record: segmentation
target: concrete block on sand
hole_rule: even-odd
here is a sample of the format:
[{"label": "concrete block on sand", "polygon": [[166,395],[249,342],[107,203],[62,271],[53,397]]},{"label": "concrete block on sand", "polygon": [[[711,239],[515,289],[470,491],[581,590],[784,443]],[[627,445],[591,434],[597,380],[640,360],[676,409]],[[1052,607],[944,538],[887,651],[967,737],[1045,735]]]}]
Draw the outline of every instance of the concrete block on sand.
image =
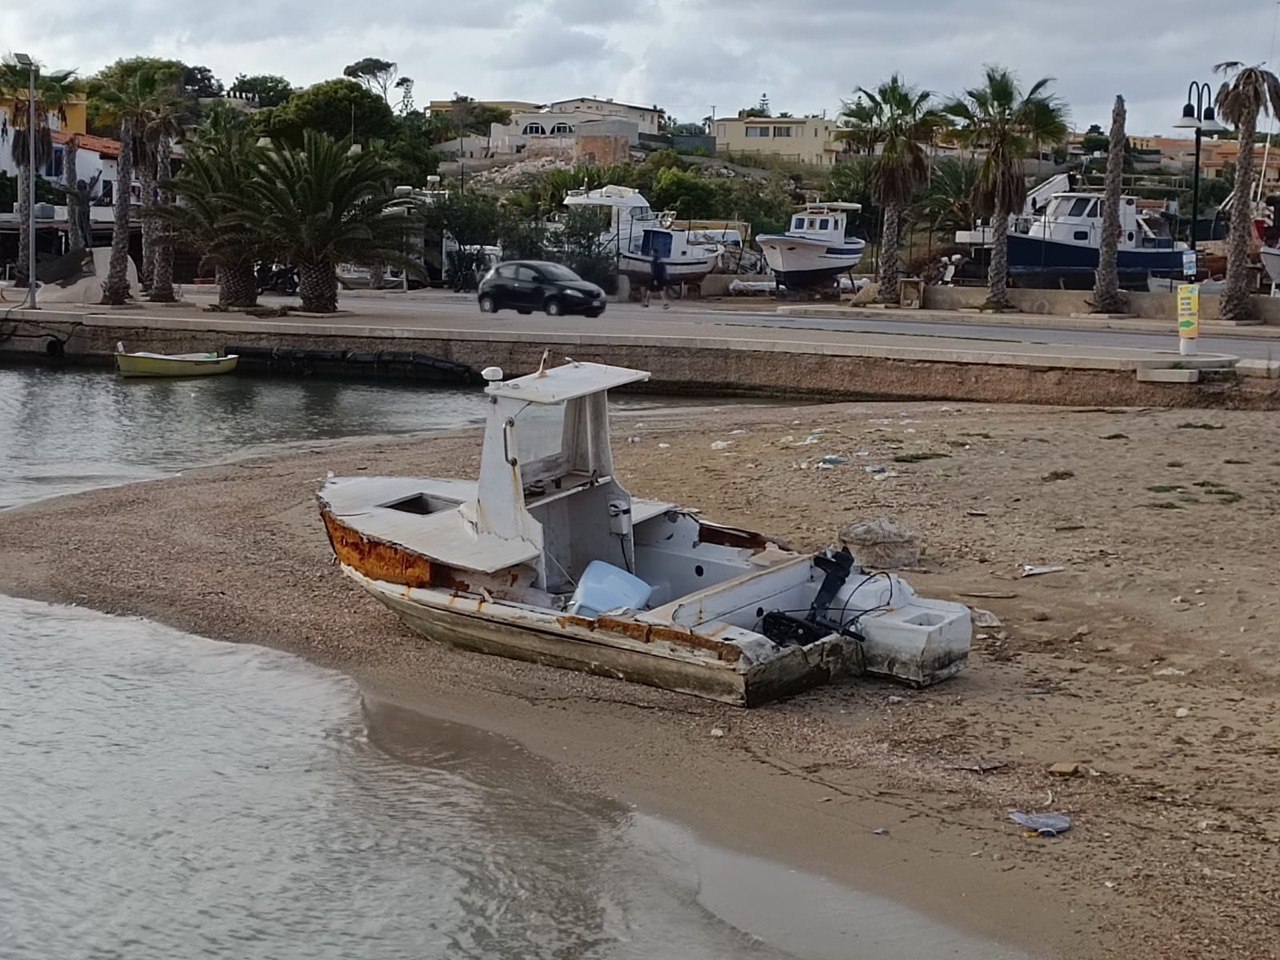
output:
[{"label": "concrete block on sand", "polygon": [[1194,383],[1199,381],[1200,375],[1198,370],[1194,369],[1168,368],[1164,369],[1138,369],[1136,378],[1141,382],[1188,383]]},{"label": "concrete block on sand", "polygon": [[1280,379],[1280,361],[1257,359],[1241,359],[1236,365],[1236,369],[1240,376],[1257,377],[1271,379]]}]

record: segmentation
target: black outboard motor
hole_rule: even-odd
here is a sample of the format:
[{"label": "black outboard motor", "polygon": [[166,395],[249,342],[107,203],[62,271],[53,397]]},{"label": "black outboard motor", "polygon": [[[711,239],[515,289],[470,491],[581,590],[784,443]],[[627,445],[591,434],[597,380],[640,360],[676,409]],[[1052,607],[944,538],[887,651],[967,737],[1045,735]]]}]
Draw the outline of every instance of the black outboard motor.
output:
[{"label": "black outboard motor", "polygon": [[853,557],[847,546],[842,548],[829,556],[819,555],[814,558],[814,565],[825,572],[824,580],[811,606],[808,618],[811,622],[820,623],[841,588],[847,580],[854,563]]}]

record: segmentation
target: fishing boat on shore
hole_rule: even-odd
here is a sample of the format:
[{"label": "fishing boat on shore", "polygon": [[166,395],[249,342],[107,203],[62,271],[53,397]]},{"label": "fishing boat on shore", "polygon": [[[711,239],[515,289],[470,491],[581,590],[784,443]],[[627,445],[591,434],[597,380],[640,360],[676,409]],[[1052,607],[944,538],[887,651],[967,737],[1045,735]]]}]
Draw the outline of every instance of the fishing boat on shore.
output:
[{"label": "fishing boat on shore", "polygon": [[891,573],[864,569],[846,547],[801,554],[760,533],[720,525],[672,502],[633,498],[614,477],[606,391],[649,379],[647,371],[575,361],[547,369],[545,356],[538,372],[507,381],[495,366],[484,370],[489,408],[478,480],[390,477],[329,478],[319,492],[320,511],[340,569],[422,636],[464,649],[564,667],[750,707],[846,675],[872,673],[922,687],[950,677],[965,666],[972,633],[970,611],[961,604],[920,598],[906,581]]},{"label": "fishing boat on shore", "polygon": [[652,274],[652,261],[656,257],[665,265],[669,283],[697,282],[711,272],[725,247],[724,242],[710,241],[707,232],[675,228],[673,215],[652,211],[646,198],[635,189],[614,185],[608,185],[597,189],[570,191],[563,203],[571,207],[600,207],[610,210],[610,223],[600,238],[602,250],[616,256],[619,273],[635,279],[648,280]]},{"label": "fishing boat on shore", "polygon": [[126,352],[123,343],[118,343],[114,357],[116,369],[123,377],[162,377],[177,378],[225,374],[234,371],[238,361],[238,355],[222,355],[215,353],[162,354],[145,352]]},{"label": "fishing boat on shore", "polygon": [[811,289],[830,286],[856,266],[863,256],[866,241],[848,234],[850,214],[861,210],[861,205],[854,203],[832,202],[806,205],[793,215],[789,231],[783,234],[763,234],[756,237],[766,262],[780,286],[792,290]]}]

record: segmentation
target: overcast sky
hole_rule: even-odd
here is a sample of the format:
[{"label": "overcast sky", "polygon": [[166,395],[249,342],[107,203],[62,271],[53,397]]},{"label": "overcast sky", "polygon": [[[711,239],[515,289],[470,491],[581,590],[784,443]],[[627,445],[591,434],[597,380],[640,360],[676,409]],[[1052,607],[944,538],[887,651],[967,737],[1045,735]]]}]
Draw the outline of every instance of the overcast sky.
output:
[{"label": "overcast sky", "polygon": [[367,55],[394,60],[414,81],[417,104],[459,92],[479,98],[544,101],[586,94],[660,106],[682,121],[699,121],[712,110],[730,115],[767,93],[774,112],[834,114],[857,85],[873,86],[897,69],[911,82],[947,96],[977,81],[983,62],[1006,64],[1027,81],[1052,75],[1056,91],[1070,103],[1072,126],[1106,125],[1115,93],[1127,97],[1130,134],[1169,133],[1191,79],[1212,80],[1212,65],[1221,60],[1263,61],[1270,57],[1277,4],[1271,0],[879,0],[426,0],[387,0],[362,6],[345,0],[233,0],[191,8],[171,0],[66,0],[42,5],[16,0],[0,4],[0,48],[29,53],[52,67],[76,67],[86,74],[119,57],[146,53],[207,65],[228,85],[237,73],[279,73],[298,86],[340,75],[345,65]]}]

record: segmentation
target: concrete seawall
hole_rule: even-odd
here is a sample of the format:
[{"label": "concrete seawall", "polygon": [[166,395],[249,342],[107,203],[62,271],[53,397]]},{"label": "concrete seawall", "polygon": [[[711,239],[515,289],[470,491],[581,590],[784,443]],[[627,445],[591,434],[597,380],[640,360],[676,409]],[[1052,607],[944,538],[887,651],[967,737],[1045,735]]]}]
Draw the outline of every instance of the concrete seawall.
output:
[{"label": "concrete seawall", "polygon": [[[228,344],[357,352],[414,351],[478,368],[495,363],[512,375],[535,369],[543,353],[642,368],[653,372],[650,388],[668,393],[751,395],[811,399],[914,399],[1117,406],[1280,408],[1280,381],[1235,376],[1233,358],[1180,358],[1175,354],[1135,350],[1075,351],[1056,345],[960,340],[936,337],[824,334],[820,332],[710,325],[682,327],[678,322],[648,323],[646,329],[629,334],[557,329],[501,329],[474,329],[475,320],[430,326],[419,318],[386,327],[361,317],[257,319],[234,314],[177,315],[177,311],[152,309],[131,314],[54,314],[14,317],[0,325],[0,355],[12,360],[48,358],[51,348],[64,363],[106,364],[120,340],[131,349],[168,353],[225,350]],[[385,371],[366,366],[360,375],[385,375]],[[1152,375],[1179,382],[1148,382]],[[253,373],[253,363],[241,361],[244,372]]]}]

